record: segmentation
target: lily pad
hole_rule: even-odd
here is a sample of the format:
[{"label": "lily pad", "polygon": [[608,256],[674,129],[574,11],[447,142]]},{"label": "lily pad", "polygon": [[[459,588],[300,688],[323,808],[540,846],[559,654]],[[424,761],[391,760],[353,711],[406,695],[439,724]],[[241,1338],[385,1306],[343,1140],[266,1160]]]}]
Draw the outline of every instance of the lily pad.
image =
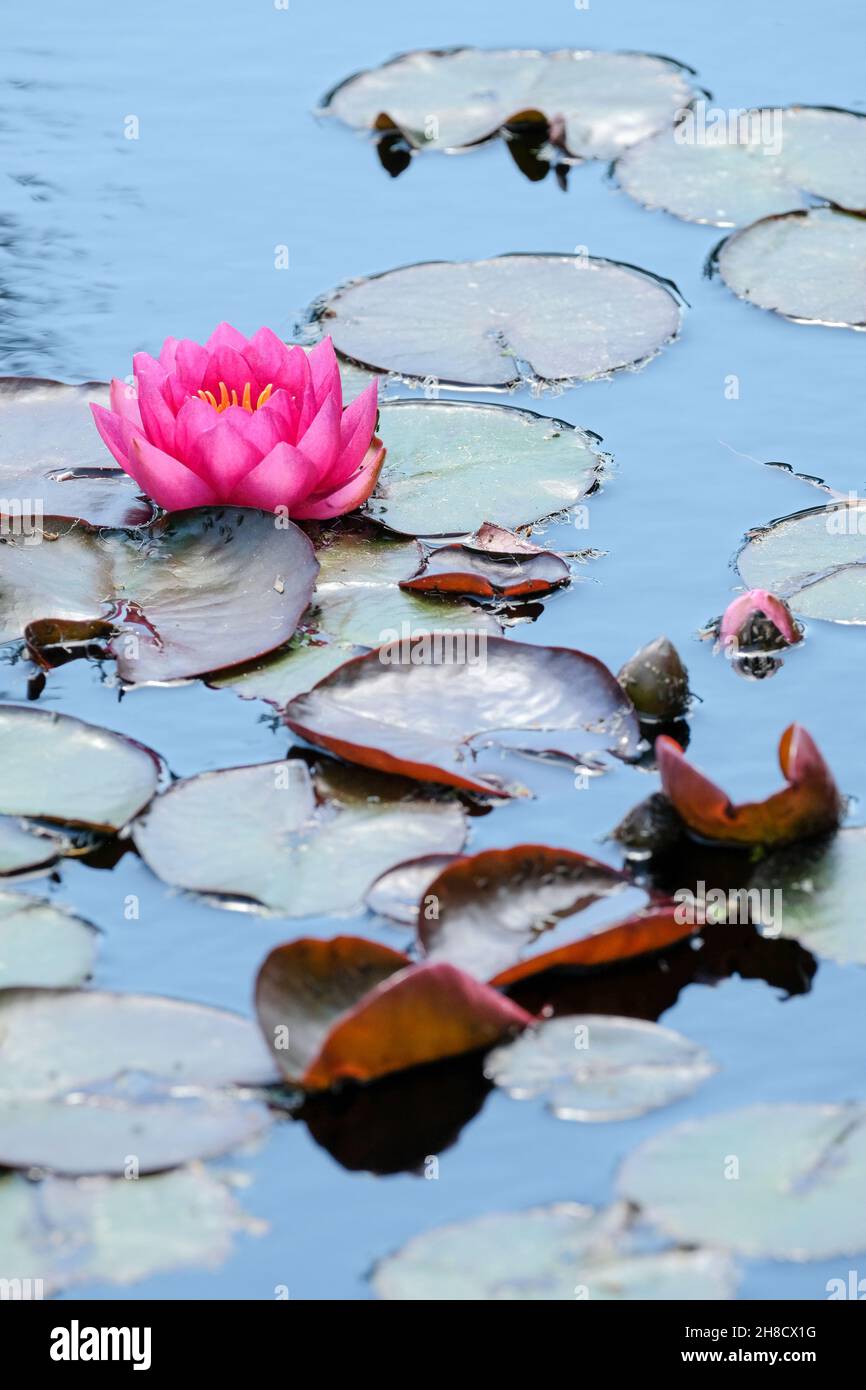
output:
[{"label": "lily pad", "polygon": [[183,888],[231,898],[242,898],[282,915],[297,917],[355,910],[373,879],[396,863],[422,853],[459,851],[466,837],[465,814],[456,799],[421,794],[412,784],[333,764],[311,773],[305,761],[290,760],[201,774],[173,784],[133,826],[133,839],[144,860],[164,881]]},{"label": "lily pad", "polygon": [[866,1107],[855,1105],[782,1104],[750,1107],[685,1123],[648,1140],[625,1159],[618,1186],[625,1197],[641,1206],[646,1217],[669,1234],[689,1242],[710,1242],[758,1259],[817,1260],[866,1251],[866,1208],[861,1200],[866,1170]]},{"label": "lily pad", "polygon": [[99,1177],[82,1182],[50,1177],[36,1184],[16,1174],[0,1178],[0,1279],[42,1280],[42,1293],[49,1297],[67,1288],[92,1281],[128,1285],[163,1270],[218,1266],[230,1253],[234,1234],[249,1224],[225,1184],[197,1165],[185,1169],[132,1181]]},{"label": "lily pad", "polygon": [[530,1023],[532,1016],[493,990],[448,964],[411,965],[403,954],[360,938],[340,937],[333,940],[300,939],[275,948],[266,959],[256,981],[256,1006],[262,1031],[287,1079],[309,1090],[325,1090],[347,1080],[368,1081],[401,1070],[487,1047]]},{"label": "lily pad", "polygon": [[608,260],[584,256],[526,253],[473,262],[430,262],[402,267],[344,285],[315,304],[312,317],[322,322],[339,353],[376,371],[392,371],[408,381],[432,380],[442,386],[509,389],[528,382],[537,389],[606,375],[622,367],[642,365],[678,335],[681,303],[672,288],[646,271]]},{"label": "lily pad", "polygon": [[60,987],[81,985],[90,974],[97,950],[98,933],[95,927],[44,899],[11,892],[0,892],[0,990],[21,986]]},{"label": "lily pad", "polygon": [[866,210],[866,118],[860,114],[831,108],[796,106],[788,108],[754,109],[716,129],[712,125],[712,109],[704,115],[709,127],[701,131],[694,123],[701,110],[686,114],[682,122],[632,146],[616,163],[615,174],[621,188],[646,207],[662,209],[688,221],[719,226],[741,226],[770,215],[808,208],[811,195],[849,210]]},{"label": "lily pad", "polygon": [[30,825],[24,821],[10,816],[0,816],[0,875],[10,875],[47,868],[66,853],[72,845],[68,837],[57,831]]},{"label": "lily pad", "polygon": [[862,886],[866,864],[866,826],[840,829],[828,844],[799,846],[796,851],[780,851],[761,861],[750,879],[749,890],[771,895],[761,901],[772,904],[780,901],[783,911],[766,911],[766,920],[762,920],[765,935],[794,938],[817,956],[844,964],[854,963],[866,965],[866,922],[862,908]]},{"label": "lily pad", "polygon": [[295,732],[355,763],[502,796],[509,793],[472,771],[477,739],[513,734],[523,747],[533,746],[537,735],[557,734],[557,744],[576,757],[577,751],[608,749],[623,757],[635,756],[640,734],[634,709],[605,665],[587,654],[562,648],[548,648],[481,635],[475,650],[436,639],[436,635],[392,643],[344,665],[312,690],[289,703],[283,716]]},{"label": "lily pad", "polygon": [[116,658],[118,675],[128,682],[164,681],[202,674],[247,661],[284,644],[292,635],[313,591],[317,567],[309,540],[293,523],[251,509],[211,508],[173,514],[138,530],[91,533],[58,518],[45,518],[42,543],[33,546],[26,536],[10,536],[0,550],[0,585],[4,595],[2,642],[26,636],[29,625],[52,618],[61,637],[64,619],[75,625],[91,618],[110,621],[116,633],[106,651]]},{"label": "lily pad", "polygon": [[715,1070],[708,1054],[677,1032],[643,1020],[603,1015],[579,1015],[544,1020],[512,1043],[491,1051],[485,1062],[485,1075],[514,1099],[545,1099],[547,1107],[560,1119],[582,1121],[616,1121],[636,1117],[687,1096]]},{"label": "lily pad", "polygon": [[0,786],[0,814],[42,818],[56,822],[113,831],[122,827],[152,798],[158,784],[159,764],[155,753],[121,735],[62,714],[0,704],[0,759],[4,768]]},{"label": "lily pad", "polygon": [[866,624],[866,504],[855,501],[836,503],[795,513],[751,532],[734,562],[747,587],[768,589],[782,598],[797,612],[806,617],[852,624]]},{"label": "lily pad", "polygon": [[550,971],[584,971],[607,966],[658,953],[694,934],[696,927],[683,922],[677,908],[670,904],[641,910],[622,920],[596,930],[586,929],[584,935],[563,945],[532,954],[494,976],[489,983],[495,987],[506,988]]},{"label": "lily pad", "polygon": [[545,596],[570,581],[570,569],[563,558],[551,552],[544,552],[525,557],[494,557],[484,551],[474,551],[465,545],[442,546],[426,556],[417,572],[400,583],[404,591],[420,593],[469,595],[480,598],[513,599]]},{"label": "lily pad", "polygon": [[510,1301],[598,1301],[731,1299],[737,1278],[729,1257],[715,1250],[642,1250],[638,1239],[629,1230],[629,1216],[622,1203],[600,1211],[570,1203],[513,1212],[489,1214],[471,1221],[427,1231],[375,1266],[371,1281],[380,1298],[391,1300]]},{"label": "lily pad", "polygon": [[444,401],[402,401],[382,406],[379,427],[389,450],[374,494],[365,507],[368,514],[397,532],[410,535],[463,535],[481,526],[494,504],[500,525],[508,528],[528,524],[579,503],[597,487],[604,463],[597,450],[598,438],[560,420],[515,407]]},{"label": "lily pad", "polygon": [[436,916],[429,916],[424,905],[417,915],[419,940],[428,958],[448,961],[485,980],[515,964],[559,922],[577,915],[601,900],[621,894],[631,885],[620,871],[580,854],[541,845],[521,845],[508,849],[495,849],[456,859],[426,888],[425,901],[435,903]]},{"label": "lily pad", "polygon": [[633,142],[669,124],[694,96],[689,70],[674,61],[648,54],[567,50],[551,52],[460,48],[406,53],[377,68],[363,71],[343,81],[323,99],[322,110],[359,131],[383,129],[383,116],[416,147],[454,152],[493,137],[513,118],[530,110],[562,127],[561,143],[573,157],[610,159]]},{"label": "lily pad", "polygon": [[414,928],[417,922],[419,906],[429,886],[454,859],[455,855],[426,855],[397,865],[378,878],[367,892],[365,901],[370,910],[389,919]]},{"label": "lily pad", "polygon": [[763,219],[729,237],[716,252],[715,264],[722,279],[737,296],[760,308],[774,311],[796,322],[859,329],[866,329],[866,283],[862,274],[866,256],[866,217],[829,208],[817,208]]},{"label": "lily pad", "polygon": [[90,527],[133,527],[149,522],[154,515],[152,505],[140,497],[137,483],[120,469],[105,466],[106,452],[94,428],[88,402],[109,405],[108,385],[71,386],[52,381],[7,377],[0,379],[0,437],[4,446],[0,468],[0,516],[16,515],[35,522],[37,514],[78,520]]},{"label": "lily pad", "polygon": [[86,990],[12,989],[0,991],[0,1101],[29,1098],[48,1099],[107,1083],[126,1074],[160,1079],[173,1085],[223,1088],[235,1084],[264,1085],[274,1081],[274,1071],[255,1027],[249,1021],[227,1011],[153,995],[118,994]]}]

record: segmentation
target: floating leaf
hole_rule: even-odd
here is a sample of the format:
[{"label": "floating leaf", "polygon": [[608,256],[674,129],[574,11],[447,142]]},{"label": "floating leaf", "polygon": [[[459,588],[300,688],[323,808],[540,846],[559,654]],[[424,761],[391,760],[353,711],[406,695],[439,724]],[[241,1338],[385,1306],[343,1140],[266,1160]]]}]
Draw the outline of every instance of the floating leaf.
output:
[{"label": "floating leaf", "polygon": [[573,157],[610,159],[632,143],[669,124],[694,95],[687,69],[671,60],[647,54],[567,50],[552,52],[460,48],[441,51],[417,51],[404,54],[377,68],[363,71],[338,84],[323,100],[323,111],[360,131],[397,130],[415,147],[452,151],[475,145],[499,133],[504,125],[530,113],[562,127],[561,143]]},{"label": "floating leaf", "polygon": [[318,642],[297,638],[283,651],[252,666],[237,669],[209,679],[207,683],[217,689],[229,688],[245,699],[260,699],[281,708],[299,695],[307,692],[346,661],[365,652],[366,647],[326,641]]},{"label": "floating leaf", "polygon": [[153,995],[118,994],[86,990],[13,989],[0,991],[0,1099],[50,1098],[106,1083],[127,1073],[156,1078],[178,1086],[228,1087],[232,1084],[269,1085],[275,1074],[255,1028],[249,1021],[227,1011]]},{"label": "floating leaf", "polygon": [[37,1184],[15,1174],[0,1179],[0,1279],[41,1280],[42,1293],[48,1297],[77,1284],[99,1282],[128,1285],[157,1272],[190,1267],[216,1267],[230,1254],[233,1234],[247,1224],[226,1185],[198,1165],[190,1168],[137,1180],[98,1178],[80,1182],[50,1177]]},{"label": "floating leaf", "polygon": [[97,930],[90,924],[43,899],[12,892],[0,892],[0,990],[20,986],[62,987],[79,985],[88,978],[95,958],[98,938]]},{"label": "floating leaf", "polygon": [[0,785],[0,814],[37,817],[70,825],[82,825],[104,830],[119,830],[150,800],[157,787],[159,766],[155,753],[118,734],[62,714],[0,704],[0,760],[4,769]]},{"label": "floating leaf", "polygon": [[502,970],[490,980],[492,986],[506,988],[548,971],[583,970],[614,964],[661,951],[693,935],[695,927],[680,920],[681,914],[672,905],[642,910],[623,920],[587,934],[560,947],[532,955],[510,968]]},{"label": "floating leaf", "polygon": [[729,237],[716,252],[715,264],[724,282],[737,296],[758,307],[774,311],[794,321],[835,327],[866,328],[866,289],[862,268],[866,258],[866,218],[825,207],[806,211],[765,218]]},{"label": "floating leaf", "polygon": [[769,215],[804,209],[809,206],[810,194],[850,210],[866,209],[866,118],[857,113],[822,107],[758,108],[743,112],[737,121],[729,118],[721,129],[711,123],[702,131],[697,124],[709,114],[699,105],[676,125],[632,146],[616,163],[615,174],[622,189],[645,206],[662,209],[688,221],[721,226],[746,225]]},{"label": "floating leaf", "polygon": [[863,539],[866,534],[866,503],[841,502],[796,513],[751,532],[736,558],[737,569],[749,588],[771,589],[804,617],[846,623],[866,624],[866,556]]},{"label": "floating leaf", "polygon": [[52,381],[7,377],[0,379],[0,435],[3,441],[3,456],[0,462],[0,515],[20,517],[25,524],[46,515],[78,520],[92,527],[133,527],[151,521],[153,507],[139,496],[139,486],[121,469],[105,466],[106,452],[93,426],[89,401],[108,406],[109,387],[101,385],[71,386]]},{"label": "floating leaf", "polygon": [[687,1300],[732,1298],[736,1275],[729,1257],[714,1250],[681,1250],[645,1251],[628,1228],[628,1214],[622,1203],[600,1211],[568,1203],[509,1213],[493,1213],[470,1221],[427,1231],[374,1267],[372,1282],[379,1297],[387,1300],[514,1301]]},{"label": "floating leaf", "polygon": [[32,826],[21,820],[7,816],[0,816],[0,875],[15,874],[47,867],[64,855],[71,846],[71,841],[64,834],[41,827]]},{"label": "floating leaf", "polygon": [[678,1033],[643,1020],[586,1014],[544,1020],[513,1042],[491,1051],[485,1062],[485,1075],[514,1099],[545,1099],[548,1108],[560,1119],[582,1121],[615,1121],[636,1117],[688,1095],[715,1070],[707,1053]]},{"label": "floating leaf", "polygon": [[161,681],[202,674],[252,659],[287,642],[312,594],[317,568],[310,542],[296,526],[255,510],[211,508],[173,514],[136,531],[104,531],[94,535],[58,518],[45,518],[42,542],[34,547],[25,536],[10,536],[0,550],[0,581],[4,596],[4,622],[0,642],[22,637],[36,620],[55,619],[55,640],[62,637],[64,621],[78,627],[83,620],[108,620],[117,634],[107,649],[117,660],[117,671],[126,682]]},{"label": "floating leaf", "polygon": [[526,747],[537,733],[556,732],[558,746],[568,745],[570,753],[606,748],[626,758],[635,755],[640,737],[633,707],[607,668],[595,658],[577,651],[524,644],[479,634],[473,647],[457,633],[450,642],[433,636],[395,642],[341,667],[309,693],[290,702],[283,715],[291,728],[306,738],[362,765],[499,795],[509,794],[473,771],[474,739],[515,730]]},{"label": "floating leaf", "polygon": [[426,889],[425,899],[436,903],[436,916],[428,916],[424,904],[417,915],[419,940],[429,959],[449,961],[484,980],[514,965],[558,922],[580,913],[599,901],[622,893],[631,885],[621,872],[582,854],[541,845],[521,845],[508,849],[495,849],[456,859]]},{"label": "floating leaf", "polygon": [[439,594],[455,593],[485,598],[506,598],[513,599],[546,595],[570,581],[570,570],[563,558],[551,552],[543,552],[520,558],[495,556],[483,551],[475,551],[465,545],[443,546],[426,555],[417,573],[400,583],[404,591]]},{"label": "floating leaf", "polygon": [[488,515],[494,498],[497,517],[505,528],[528,524],[579,503],[597,487],[603,466],[597,437],[557,419],[514,407],[461,402],[408,400],[382,406],[379,429],[387,440],[387,456],[374,494],[365,507],[367,513],[394,531],[410,535],[462,535],[480,526]]},{"label": "floating leaf", "polygon": [[785,1260],[817,1260],[866,1251],[866,1208],[861,1200],[866,1170],[866,1107],[855,1105],[782,1104],[750,1107],[682,1124],[645,1142],[627,1158],[620,1173],[620,1192],[640,1205],[649,1220],[680,1240],[718,1244],[754,1258]]},{"label": "floating leaf", "polygon": [[365,901],[370,910],[395,921],[415,927],[418,917],[419,905],[429,886],[454,859],[455,855],[427,855],[399,864],[378,878],[367,892]]},{"label": "floating leaf", "polygon": [[841,814],[841,799],[831,772],[810,735],[800,725],[790,725],[783,733],[779,746],[779,764],[788,786],[760,802],[733,804],[724,792],[687,761],[679,744],[665,735],[656,740],[655,749],[663,790],[688,828],[707,840],[744,845],[780,845],[822,834],[836,827]]},{"label": "floating leaf", "polygon": [[854,963],[866,965],[866,924],[862,909],[862,885],[866,863],[866,826],[840,829],[827,844],[799,846],[795,851],[781,851],[766,858],[755,869],[749,884],[749,895],[760,893],[756,915],[765,936],[794,938],[818,956],[845,964]]},{"label": "floating leaf", "polygon": [[353,910],[377,875],[410,856],[433,852],[458,852],[466,836],[465,815],[455,798],[422,795],[412,784],[332,764],[312,772],[300,759],[208,772],[174,783],[133,826],[133,839],[144,860],[164,881],[186,889],[249,900],[272,911],[294,917]]},{"label": "floating leaf", "polygon": [[[392,371],[409,380],[434,380],[440,386],[511,388],[526,382],[541,390],[555,383],[586,380],[645,362],[676,337],[680,323],[680,301],[666,284],[641,269],[594,257],[531,253],[506,255],[478,262],[428,262],[399,268],[340,287],[313,306],[314,317],[322,321],[340,353],[376,371]],[[390,451],[391,443],[383,422],[383,437]]]},{"label": "floating leaf", "polygon": [[256,1005],[262,1030],[287,1078],[311,1090],[327,1089],[344,1080],[368,1081],[387,1074],[486,1047],[531,1022],[531,1016],[496,992],[447,964],[411,965],[402,954],[355,937],[340,937],[330,942],[304,938],[276,948],[265,960],[256,982]]}]

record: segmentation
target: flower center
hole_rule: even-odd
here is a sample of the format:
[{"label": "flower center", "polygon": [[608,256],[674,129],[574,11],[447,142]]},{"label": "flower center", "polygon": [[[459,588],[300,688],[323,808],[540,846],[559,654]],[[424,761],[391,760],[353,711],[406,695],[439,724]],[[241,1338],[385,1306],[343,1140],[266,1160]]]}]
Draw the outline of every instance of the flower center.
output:
[{"label": "flower center", "polygon": [[229,392],[224,381],[219,381],[219,401],[213,392],[201,389],[197,393],[198,397],[210,405],[220,414],[230,406],[239,406],[250,413],[262,406],[269,398],[273,390],[273,384],[268,384],[262,391],[253,405],[251,397],[251,382],[246,382],[239,401],[237,392],[234,388]]}]

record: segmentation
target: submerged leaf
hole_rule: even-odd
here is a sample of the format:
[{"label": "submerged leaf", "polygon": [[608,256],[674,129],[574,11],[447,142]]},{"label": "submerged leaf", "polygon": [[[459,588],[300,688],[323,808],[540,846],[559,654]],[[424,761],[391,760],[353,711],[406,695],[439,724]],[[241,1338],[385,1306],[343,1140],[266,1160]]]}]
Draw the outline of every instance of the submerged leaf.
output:
[{"label": "submerged leaf", "polygon": [[342,286],[319,300],[313,313],[323,323],[340,353],[376,371],[393,371],[408,380],[434,381],[438,384],[508,389],[527,382],[540,389],[564,382],[591,379],[646,362],[679,334],[681,303],[671,288],[647,271],[601,258],[527,252],[473,262],[428,262],[399,268]]},{"label": "submerged leaf", "polygon": [[290,727],[310,741],[363,765],[498,795],[509,794],[473,771],[474,741],[485,735],[511,733],[510,742],[534,747],[538,734],[556,733],[558,747],[577,751],[607,749],[624,758],[635,755],[640,735],[632,706],[605,665],[587,654],[563,648],[546,648],[477,634],[472,651],[458,632],[449,642],[434,635],[393,643],[344,665],[313,689],[288,704],[284,716]]},{"label": "submerged leaf", "polygon": [[300,759],[209,772],[174,783],[133,826],[134,844],[153,871],[166,882],[187,889],[248,900],[282,915],[297,917],[352,910],[358,906],[372,881],[395,864],[419,854],[460,851],[466,836],[465,814],[455,797],[424,795],[413,784],[336,764],[323,765],[312,773]]}]

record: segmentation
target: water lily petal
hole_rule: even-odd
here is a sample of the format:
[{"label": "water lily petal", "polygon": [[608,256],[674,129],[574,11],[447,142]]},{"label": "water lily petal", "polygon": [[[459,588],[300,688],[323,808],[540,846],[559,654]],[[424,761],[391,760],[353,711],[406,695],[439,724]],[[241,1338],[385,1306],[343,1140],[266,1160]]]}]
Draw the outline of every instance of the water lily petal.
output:
[{"label": "water lily petal", "polygon": [[295,515],[295,503],[308,495],[316,477],[315,467],[299,450],[289,443],[282,442],[243,477],[233,490],[229,500],[239,505],[273,511],[279,506],[288,507],[290,515]]},{"label": "water lily petal", "polygon": [[205,346],[209,353],[214,354],[218,349],[226,347],[233,349],[239,353],[243,352],[247,344],[247,339],[240,332],[227,322],[223,320],[212,333],[206,342]]},{"label": "water lily petal", "polygon": [[764,589],[753,589],[734,599],[726,610],[722,618],[719,631],[720,642],[724,646],[739,636],[744,626],[753,615],[762,615],[773,623],[787,643],[794,644],[800,640],[789,608],[781,599]]},{"label": "water lily petal", "polygon": [[214,504],[218,499],[212,488],[200,477],[179,461],[158,449],[141,436],[137,434],[132,440],[126,470],[159,505],[170,511],[181,510]]},{"label": "water lily petal", "polygon": [[112,411],[128,421],[138,429],[143,429],[139,407],[136,388],[133,384],[113,378],[110,385],[110,406]]},{"label": "water lily petal", "polygon": [[360,506],[371,494],[374,488],[385,457],[385,448],[379,440],[374,438],[356,475],[339,489],[325,496],[309,498],[292,510],[293,519],[327,519],[342,515]]},{"label": "water lily petal", "polygon": [[237,483],[261,460],[261,452],[243,436],[243,423],[236,417],[250,418],[238,407],[237,412],[227,411],[216,417],[217,422],[212,429],[201,435],[195,440],[188,456],[188,466],[211,485],[219,501],[228,499]]},{"label": "water lily petal", "polygon": [[342,408],[342,385],[338,363],[331,339],[327,337],[311,349],[308,358],[315,397],[318,404],[322,403],[329,394],[335,396],[339,407]]},{"label": "water lily petal", "polygon": [[299,438],[298,443],[305,455],[315,467],[317,483],[316,491],[322,490],[337,460],[340,443],[340,405],[334,396],[327,396],[323,402],[309,428]]},{"label": "water lily petal", "polygon": [[203,389],[210,391],[219,403],[221,396],[220,382],[224,384],[230,396],[234,389],[239,405],[242,398],[245,385],[249,382],[253,401],[257,398],[259,393],[267,383],[251,378],[249,363],[243,353],[230,346],[220,345],[211,354],[202,383]]},{"label": "water lily petal", "polygon": [[243,351],[243,355],[250,367],[252,376],[266,385],[273,384],[282,379],[289,366],[290,349],[270,328],[262,327],[251,337]]},{"label": "water lily petal", "polygon": [[165,339],[159,355],[159,364],[164,367],[167,372],[173,371],[175,367],[176,357],[179,340],[170,336]]},{"label": "water lily petal", "polygon": [[127,466],[131,441],[136,429],[129,420],[104,407],[91,403],[90,408],[99,434],[119,465],[129,472]]},{"label": "water lily petal", "polygon": [[339,455],[335,466],[327,481],[334,486],[339,486],[350,478],[364,457],[373,436],[378,408],[378,383],[374,381],[343,411],[340,428],[341,442]]},{"label": "water lily petal", "polygon": [[167,374],[164,369],[147,354],[134,355],[133,363],[138,389],[138,402],[144,435],[164,452],[173,453],[175,446],[175,414],[169,405],[166,393]]}]

